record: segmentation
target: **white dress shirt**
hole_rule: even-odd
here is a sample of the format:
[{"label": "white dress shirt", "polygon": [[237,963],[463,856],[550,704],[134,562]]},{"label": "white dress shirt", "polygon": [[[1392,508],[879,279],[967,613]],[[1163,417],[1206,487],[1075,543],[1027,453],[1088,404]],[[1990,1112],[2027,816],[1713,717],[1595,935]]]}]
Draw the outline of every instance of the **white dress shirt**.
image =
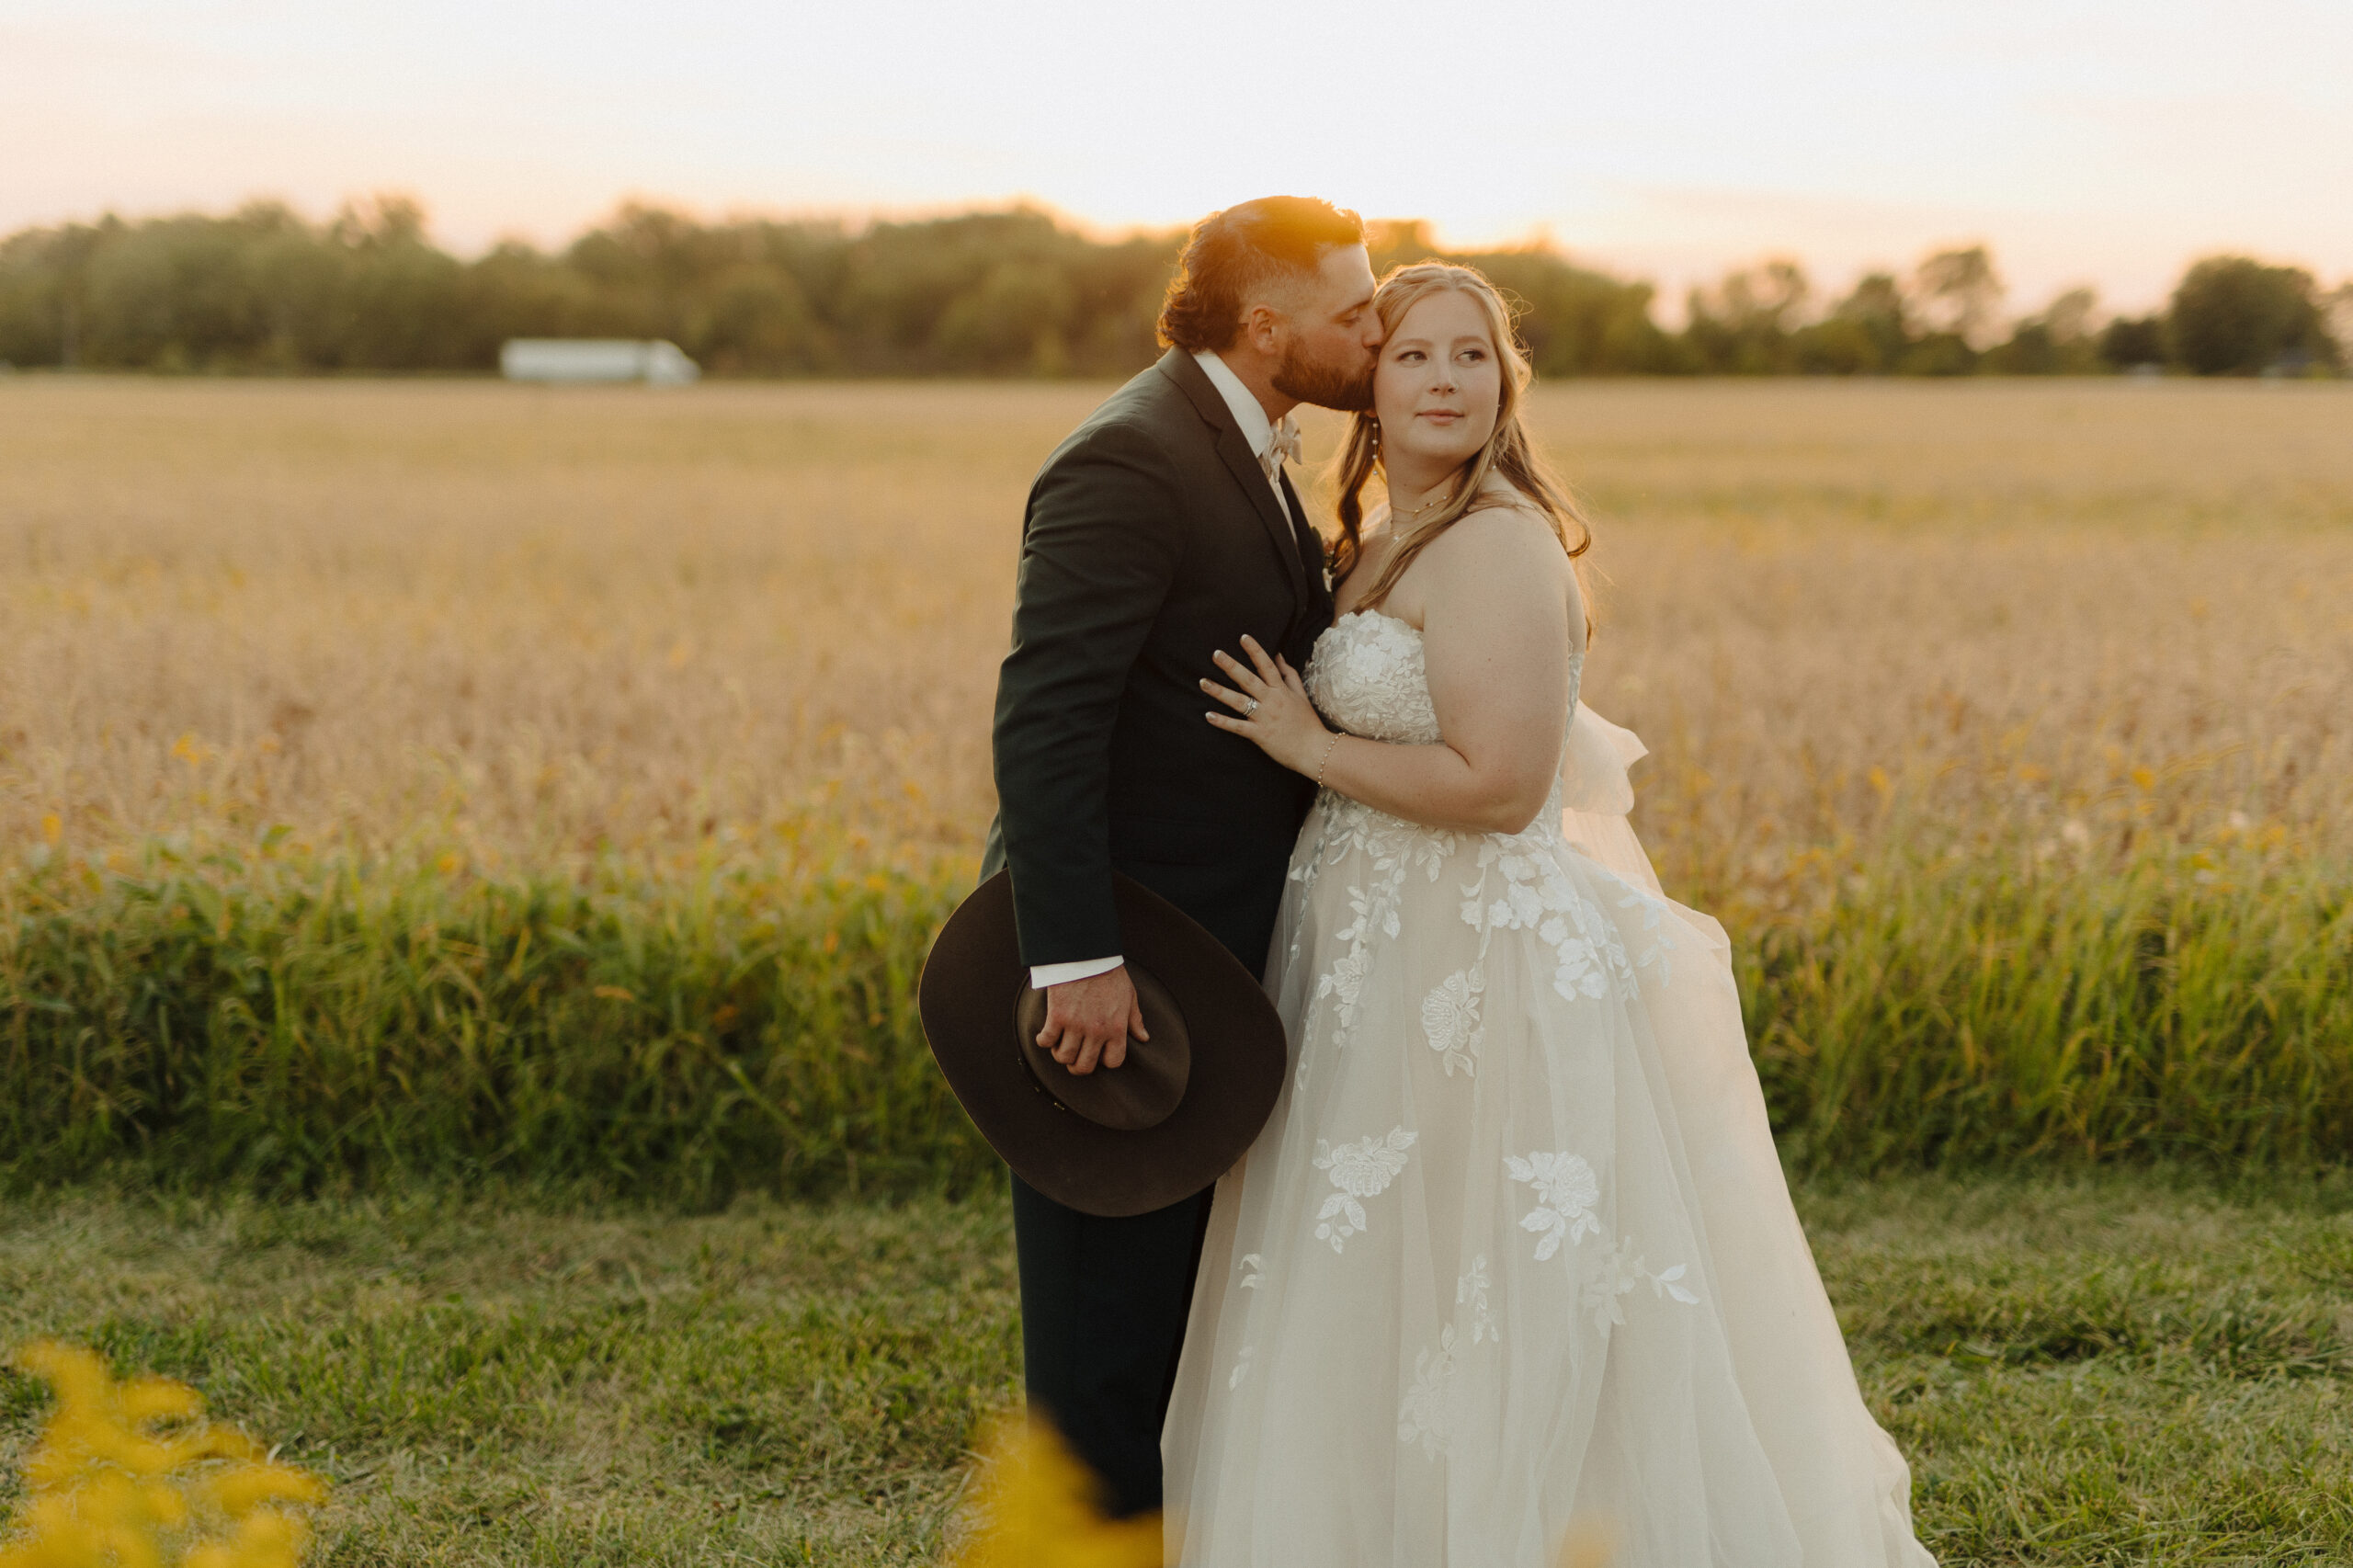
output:
[{"label": "white dress shirt", "polygon": [[[1238,430],[1263,468],[1267,467],[1267,451],[1275,437],[1275,426],[1257,399],[1217,354],[1202,350],[1194,356],[1224,400],[1235,420]],[[1294,522],[1280,485],[1270,472],[1268,482],[1284,517]]]},{"label": "white dress shirt", "polygon": [[[1267,455],[1276,435],[1275,426],[1254,393],[1213,351],[1197,351],[1194,357],[1223,399],[1234,419],[1238,430],[1263,468],[1267,467]],[[1125,960],[1120,954],[1104,958],[1031,966],[1031,985],[1038,989],[1098,975],[1120,967]],[[1270,474],[1268,482],[1284,517],[1294,522],[1280,483]]]}]

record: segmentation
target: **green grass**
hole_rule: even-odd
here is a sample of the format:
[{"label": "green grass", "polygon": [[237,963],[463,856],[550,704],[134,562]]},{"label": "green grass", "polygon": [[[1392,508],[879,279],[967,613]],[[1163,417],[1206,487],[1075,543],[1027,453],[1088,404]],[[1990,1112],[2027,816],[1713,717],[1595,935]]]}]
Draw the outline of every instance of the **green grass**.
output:
[{"label": "green grass", "polygon": [[[536,1204],[511,1191],[290,1201],[119,1196],[84,1188],[0,1205],[0,1341],[50,1333],[97,1345],[118,1363],[192,1381],[215,1410],[335,1482],[316,1561],[342,1565],[904,1563],[928,1561],[955,1502],[964,1444],[976,1417],[1012,1396],[1018,1352],[1006,1213],[1001,1199],[812,1206],[748,1199],[719,1213]],[[1940,1177],[1802,1185],[1799,1198],[1870,1401],[1913,1461],[1920,1531],[1945,1564],[2337,1563],[2353,1549],[2353,1184],[2109,1173],[2070,1177]],[[13,1470],[44,1408],[37,1388],[0,1378],[0,1456]]]},{"label": "green grass", "polygon": [[912,998],[931,934],[971,881],[963,869],[847,872],[787,854],[641,870],[603,864],[575,874],[483,878],[457,870],[216,849],[199,857],[155,846],[138,867],[50,866],[0,892],[0,1175],[20,1186],[129,1166],[184,1186],[304,1192],[495,1176],[710,1203],[743,1187],[797,1195],[957,1190],[995,1164],[931,1063]]},{"label": "green grass", "polygon": [[[447,1194],[380,1202],[129,1201],[78,1195],[14,1205],[0,1222],[0,1339],[55,1335],[96,1345],[119,1364],[183,1377],[206,1392],[211,1408],[335,1483],[314,1562],[350,1564],[677,1564],[920,1562],[958,1486],[956,1463],[977,1415],[1006,1399],[1017,1355],[1006,1216],[1000,1205],[748,1209],[726,1215],[546,1212]],[[0,1382],[0,1441],[14,1460],[40,1416],[39,1391],[13,1376]]]},{"label": "green grass", "polygon": [[1785,1154],[1803,1168],[1860,1172],[1901,1167],[2001,1165],[2032,1158],[2200,1160],[2220,1168],[2309,1168],[2344,1160],[2353,1148],[2353,871],[2329,860],[2154,840],[2098,858],[2006,844],[1938,846],[1933,832],[1912,832],[1873,855],[1820,862],[1828,894],[1790,914],[1732,906],[1727,913],[1755,1054]]},{"label": "green grass", "polygon": [[[0,883],[0,1187],[122,1174],[184,1187],[312,1194],[489,1178],[710,1206],[745,1190],[802,1197],[961,1192],[995,1165],[928,1060],[912,995],[932,933],[970,883],[967,866],[874,869],[813,853],[719,853],[682,865],[506,875],[288,855],[268,845],[198,855],[157,845],[137,865],[51,862]],[[1790,874],[1698,895],[1731,929],[1768,1101],[1794,1165],[1824,1172],[1986,1166],[2050,1155],[2302,1168],[2343,1159],[2353,1131],[2353,867],[2274,846],[1949,847],[1922,830],[1886,835],[1875,850],[1798,856]]]}]

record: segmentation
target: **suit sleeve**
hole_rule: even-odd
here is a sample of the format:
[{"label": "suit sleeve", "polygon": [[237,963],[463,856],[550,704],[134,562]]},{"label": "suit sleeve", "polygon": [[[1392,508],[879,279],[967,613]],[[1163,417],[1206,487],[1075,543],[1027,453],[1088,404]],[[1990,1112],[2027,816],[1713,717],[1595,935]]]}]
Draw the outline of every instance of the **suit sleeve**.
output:
[{"label": "suit sleeve", "polygon": [[1089,432],[1051,462],[1032,489],[1017,575],[1013,644],[1001,668],[994,726],[993,756],[1003,845],[1011,878],[1023,961],[1031,966],[1092,959],[1123,951],[1111,889],[1108,801],[1111,741],[1125,686],[1174,578],[1179,558],[1178,489],[1164,453],[1142,432],[1109,425]]}]

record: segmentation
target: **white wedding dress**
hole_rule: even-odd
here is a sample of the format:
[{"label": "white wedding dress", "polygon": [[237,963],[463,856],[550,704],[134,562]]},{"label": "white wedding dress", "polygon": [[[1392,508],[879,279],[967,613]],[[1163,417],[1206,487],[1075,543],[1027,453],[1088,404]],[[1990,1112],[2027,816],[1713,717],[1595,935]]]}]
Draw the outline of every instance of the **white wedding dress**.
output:
[{"label": "white wedding dress", "polygon": [[[1772,1145],[1721,927],[1665,898],[1625,816],[1639,741],[1574,704],[1555,799],[1523,833],[1483,835],[1426,829],[1324,790],[1302,828],[1267,978],[1293,1049],[1292,1070],[1268,1127],[1218,1187],[1165,1436],[1168,1561],[1190,1568],[1549,1568],[1572,1526],[1615,1538],[1614,1568],[1932,1565],[1911,1531],[1906,1464],[1865,1408]],[[1352,733],[1403,744],[1439,741],[1417,630],[1383,613],[1354,611],[1321,637],[1305,679],[1323,712]]]}]

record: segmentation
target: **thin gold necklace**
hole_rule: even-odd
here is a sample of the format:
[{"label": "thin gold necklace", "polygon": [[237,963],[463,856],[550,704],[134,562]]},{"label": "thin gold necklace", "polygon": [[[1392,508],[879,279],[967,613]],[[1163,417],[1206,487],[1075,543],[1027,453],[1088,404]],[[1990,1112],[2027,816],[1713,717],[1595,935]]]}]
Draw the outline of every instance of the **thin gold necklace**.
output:
[{"label": "thin gold necklace", "polygon": [[1392,518],[1406,526],[1415,523],[1423,516],[1440,508],[1453,498],[1450,489],[1449,494],[1435,501],[1426,502],[1422,506],[1401,513],[1392,505]]}]

